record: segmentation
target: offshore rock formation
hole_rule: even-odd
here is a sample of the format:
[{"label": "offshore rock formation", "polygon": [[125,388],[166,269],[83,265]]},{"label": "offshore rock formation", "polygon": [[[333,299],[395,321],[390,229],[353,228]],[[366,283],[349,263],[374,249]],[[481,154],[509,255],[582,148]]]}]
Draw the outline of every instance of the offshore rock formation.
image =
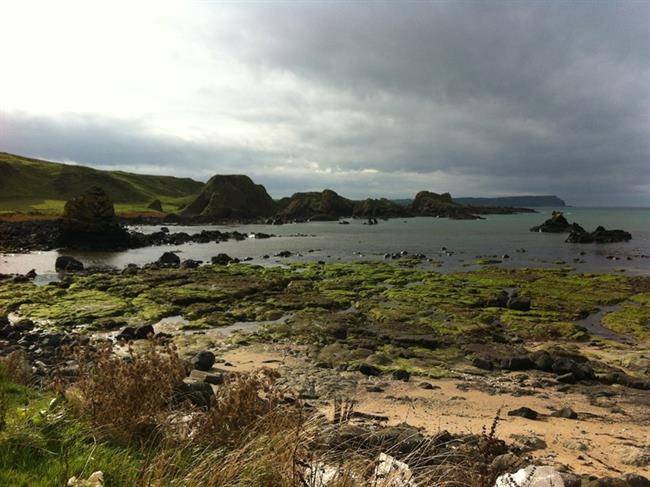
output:
[{"label": "offshore rock formation", "polygon": [[565,242],[574,243],[613,243],[617,242],[628,241],[632,239],[632,235],[630,233],[623,230],[606,230],[603,226],[598,226],[595,231],[589,233],[579,225],[574,223],[572,226],[571,232]]},{"label": "offshore rock formation", "polygon": [[534,226],[530,228],[531,232],[564,233],[568,232],[572,230],[572,225],[567,221],[562,212],[553,211],[552,216],[540,225]]},{"label": "offshore rock formation", "polygon": [[92,187],[82,195],[68,201],[65,205],[63,214],[60,224],[60,234],[57,241],[58,246],[94,250],[104,250],[128,248],[129,244],[129,236],[127,231],[122,228],[115,213],[113,202],[105,191],[99,187]]},{"label": "offshore rock formation", "polygon": [[473,209],[467,206],[459,204],[453,201],[451,195],[448,193],[439,194],[427,191],[419,191],[412,202],[408,207],[408,210],[413,216],[419,216],[446,217],[456,219],[480,219],[481,217],[476,214]]},{"label": "offshore rock formation", "polygon": [[360,218],[393,218],[411,216],[406,207],[385,198],[377,199],[368,198],[355,204],[353,210],[353,217]]},{"label": "offshore rock formation", "polygon": [[321,192],[311,192],[295,193],[290,197],[281,199],[278,203],[280,210],[276,216],[284,219],[297,220],[326,221],[335,220],[341,217],[349,217],[353,214],[354,206],[354,202],[339,195],[331,190],[327,189]]},{"label": "offshore rock formation", "polygon": [[182,212],[182,216],[212,218],[251,218],[271,216],[275,213],[275,204],[262,185],[255,184],[247,175],[216,175],[209,180],[199,195]]}]

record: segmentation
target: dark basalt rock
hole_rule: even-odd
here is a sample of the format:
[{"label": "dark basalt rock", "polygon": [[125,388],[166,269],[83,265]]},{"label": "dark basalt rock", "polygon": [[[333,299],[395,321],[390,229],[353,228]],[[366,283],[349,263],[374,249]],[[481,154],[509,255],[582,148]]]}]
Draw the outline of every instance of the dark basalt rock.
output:
[{"label": "dark basalt rock", "polygon": [[522,311],[529,311],[531,308],[531,299],[523,296],[514,295],[509,298],[507,302],[506,307],[513,310]]},{"label": "dark basalt rock", "polygon": [[224,253],[220,253],[216,256],[211,257],[211,263],[214,265],[226,265],[235,261],[235,259]]},{"label": "dark basalt rock", "polygon": [[215,356],[212,352],[204,350],[200,352],[193,358],[192,362],[195,369],[202,371],[209,371],[213,366],[215,362]]},{"label": "dark basalt rock", "polygon": [[527,407],[521,407],[517,409],[507,412],[508,416],[513,416],[522,417],[528,419],[535,420],[539,417],[539,413]]},{"label": "dark basalt rock", "polygon": [[165,252],[160,257],[157,262],[160,266],[167,267],[175,267],[179,266],[181,261],[179,257],[175,253],[171,252]]},{"label": "dark basalt rock", "polygon": [[623,230],[608,230],[601,226],[598,226],[595,231],[589,233],[577,224],[574,224],[569,235],[565,241],[569,243],[612,243],[632,240],[632,236],[630,233]]},{"label": "dark basalt rock", "polygon": [[595,374],[592,368],[586,363],[578,363],[571,359],[563,357],[555,359],[551,370],[559,376],[571,373],[577,381],[584,380],[590,380],[595,379]]},{"label": "dark basalt rock", "polygon": [[175,385],[173,398],[175,403],[181,403],[187,401],[198,407],[205,409],[209,409],[211,405],[214,394],[212,387],[208,382],[195,382],[190,384],[183,382],[181,382]]},{"label": "dark basalt rock", "polygon": [[60,256],[56,259],[55,266],[55,270],[58,272],[74,272],[83,271],[84,267],[83,263],[70,256]]},{"label": "dark basalt rock", "polygon": [[65,205],[60,225],[60,233],[57,244],[61,247],[76,248],[94,250],[115,250],[129,248],[129,234],[121,226],[115,213],[113,202],[105,191],[99,187],[92,187],[84,194],[68,201]]},{"label": "dark basalt rock", "polygon": [[480,369],[487,370],[491,370],[494,368],[493,364],[490,360],[480,357],[475,357],[472,361],[472,365]]},{"label": "dark basalt rock", "polygon": [[181,266],[182,268],[193,269],[198,267],[201,265],[202,261],[199,260],[187,259],[183,261],[182,260]]},{"label": "dark basalt rock", "polygon": [[551,218],[547,219],[545,222],[540,225],[531,227],[529,231],[533,232],[558,233],[566,233],[571,231],[572,225],[567,221],[562,212],[553,211]]},{"label": "dark basalt rock", "polygon": [[381,370],[376,367],[372,365],[365,363],[363,363],[358,366],[358,371],[367,376],[377,376],[381,375]]},{"label": "dark basalt rock", "polygon": [[392,372],[392,377],[394,380],[398,380],[402,381],[407,382],[410,380],[410,375],[411,375],[407,370],[399,369]]},{"label": "dark basalt rock", "polygon": [[532,369],[534,368],[534,364],[530,358],[524,356],[522,357],[513,357],[503,358],[501,361],[501,368],[505,370],[518,371],[522,371]]},{"label": "dark basalt rock", "polygon": [[140,325],[142,326],[132,327],[133,326],[126,327],[117,335],[116,339],[128,341],[135,340],[147,339],[149,336],[153,336],[155,332],[152,325]]}]

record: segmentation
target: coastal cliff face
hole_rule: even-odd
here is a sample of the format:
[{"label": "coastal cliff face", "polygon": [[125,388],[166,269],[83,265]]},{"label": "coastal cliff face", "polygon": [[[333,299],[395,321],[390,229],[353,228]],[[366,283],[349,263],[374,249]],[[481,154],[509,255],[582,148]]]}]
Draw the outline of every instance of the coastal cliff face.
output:
[{"label": "coastal cliff face", "polygon": [[275,213],[275,204],[262,185],[256,184],[246,175],[216,175],[210,179],[196,199],[180,213],[184,216],[199,216],[217,218],[245,218],[270,216]]}]

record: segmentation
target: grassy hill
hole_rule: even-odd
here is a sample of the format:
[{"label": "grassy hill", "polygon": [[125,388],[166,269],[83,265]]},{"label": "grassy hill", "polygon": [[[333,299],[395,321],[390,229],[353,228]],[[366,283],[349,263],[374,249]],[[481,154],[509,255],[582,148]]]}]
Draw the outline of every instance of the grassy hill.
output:
[{"label": "grassy hill", "polygon": [[106,171],[80,166],[49,162],[0,152],[0,212],[10,212],[15,211],[30,212],[57,213],[61,211],[66,200],[78,195],[91,186],[98,185],[105,189],[115,202],[118,212],[145,211],[148,204],[157,199],[161,201],[165,211],[177,211],[193,200],[203,187],[203,183],[186,178],[134,174],[120,171]]}]

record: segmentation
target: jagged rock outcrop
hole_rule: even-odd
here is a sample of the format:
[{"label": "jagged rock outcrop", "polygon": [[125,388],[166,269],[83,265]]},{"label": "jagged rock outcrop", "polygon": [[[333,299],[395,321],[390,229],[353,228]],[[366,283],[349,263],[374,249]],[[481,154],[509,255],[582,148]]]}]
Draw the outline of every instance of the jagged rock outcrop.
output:
[{"label": "jagged rock outcrop", "polygon": [[262,185],[255,184],[247,175],[216,175],[209,180],[199,195],[182,212],[183,216],[214,218],[254,218],[274,215],[276,209],[275,204]]},{"label": "jagged rock outcrop", "polygon": [[65,205],[60,224],[60,233],[57,244],[62,247],[95,250],[111,250],[129,247],[129,235],[121,226],[115,213],[113,202],[106,192],[101,187],[92,187],[82,195],[68,201]]},{"label": "jagged rock outcrop", "polygon": [[353,216],[357,218],[386,218],[405,217],[410,215],[406,207],[386,198],[376,199],[367,198],[354,204],[353,212]]},{"label": "jagged rock outcrop", "polygon": [[408,207],[408,211],[415,216],[422,216],[445,217],[456,219],[481,219],[471,208],[457,203],[453,201],[451,195],[448,193],[439,194],[428,191],[419,191],[416,195],[413,201]]},{"label": "jagged rock outcrop", "polygon": [[290,197],[281,199],[278,203],[280,210],[277,216],[285,219],[298,220],[310,220],[314,221],[323,220],[335,220],[341,217],[348,217],[353,214],[354,206],[354,202],[339,195],[331,190],[327,189],[321,192],[313,192],[295,193]]},{"label": "jagged rock outcrop", "polygon": [[601,226],[598,226],[592,233],[588,232],[579,225],[574,223],[571,227],[571,231],[565,242],[574,243],[610,243],[628,241],[632,239],[632,235],[630,233],[623,230],[608,230]]},{"label": "jagged rock outcrop", "polygon": [[558,233],[564,233],[568,232],[572,230],[572,226],[567,220],[564,216],[562,212],[553,211],[551,218],[547,219],[545,222],[540,225],[534,226],[530,228],[530,232]]}]

